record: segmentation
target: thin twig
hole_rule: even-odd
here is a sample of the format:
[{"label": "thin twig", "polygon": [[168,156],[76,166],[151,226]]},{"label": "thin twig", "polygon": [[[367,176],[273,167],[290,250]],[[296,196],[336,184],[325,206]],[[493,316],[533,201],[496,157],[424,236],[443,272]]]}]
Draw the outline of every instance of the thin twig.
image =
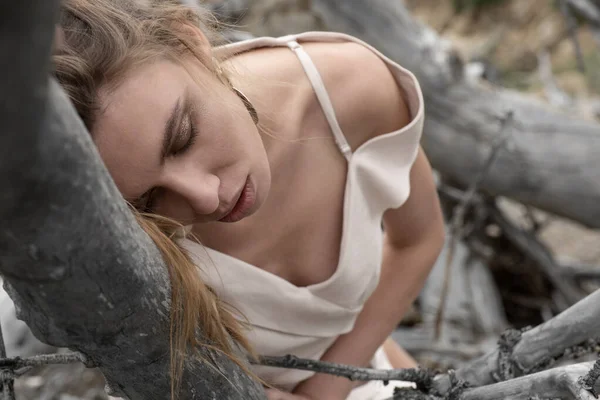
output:
[{"label": "thin twig", "polygon": [[[14,373],[9,379],[2,379],[2,384],[3,400],[15,400],[14,385],[13,386],[14,378]],[[6,358],[6,349],[1,324],[0,327],[0,358]],[[7,372],[6,370],[2,372]]]},{"label": "thin twig", "polygon": [[352,381],[370,381],[374,380],[387,382],[399,380],[400,381],[413,382],[420,388],[427,390],[431,387],[433,378],[435,374],[428,370],[419,368],[411,369],[400,369],[382,370],[358,367],[316,360],[299,358],[292,355],[287,355],[282,357],[264,356],[260,358],[260,365],[283,368],[306,370],[338,376],[345,377]]},{"label": "thin twig", "polygon": [[577,35],[577,23],[570,9],[569,0],[560,0],[560,8],[561,12],[565,18],[567,23],[567,28],[575,50],[576,57],[578,68],[581,73],[585,73],[585,65],[581,48]]},{"label": "thin twig", "polygon": [[440,297],[440,303],[436,313],[434,339],[437,342],[441,336],[441,329],[445,308],[445,304],[450,287],[451,275],[451,267],[454,257],[455,250],[458,243],[465,233],[462,230],[466,213],[470,205],[476,198],[476,194],[479,187],[488,174],[492,166],[496,159],[500,149],[503,148],[509,136],[510,130],[508,128],[514,117],[514,112],[511,110],[502,118],[497,139],[492,145],[486,162],[479,174],[475,178],[466,191],[454,211],[450,225],[449,240],[442,291]]},{"label": "thin twig", "polygon": [[85,363],[89,367],[87,358],[83,354],[76,352],[70,352],[72,353],[60,354],[47,354],[34,356],[26,358],[14,357],[16,358],[6,358],[0,359],[0,368],[7,368],[18,369],[26,367],[34,367],[52,364],[67,364],[77,362]]},{"label": "thin twig", "polygon": [[2,400],[15,400],[14,383],[14,379],[28,372],[34,367],[52,364],[67,364],[77,362],[81,362],[89,367],[93,366],[87,358],[83,354],[75,352],[64,354],[49,354],[41,355],[25,358],[16,357],[12,358],[7,358],[2,332],[0,326],[0,382],[2,385]]}]

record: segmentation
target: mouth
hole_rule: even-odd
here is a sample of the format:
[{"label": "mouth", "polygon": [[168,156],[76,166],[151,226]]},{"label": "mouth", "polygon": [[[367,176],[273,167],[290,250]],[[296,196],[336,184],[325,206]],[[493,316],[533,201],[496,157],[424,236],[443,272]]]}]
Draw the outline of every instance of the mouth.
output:
[{"label": "mouth", "polygon": [[249,215],[251,209],[255,203],[256,199],[256,191],[254,186],[252,182],[249,177],[248,177],[243,188],[240,193],[236,202],[232,209],[223,217],[218,221],[223,222],[236,222],[244,218]]}]

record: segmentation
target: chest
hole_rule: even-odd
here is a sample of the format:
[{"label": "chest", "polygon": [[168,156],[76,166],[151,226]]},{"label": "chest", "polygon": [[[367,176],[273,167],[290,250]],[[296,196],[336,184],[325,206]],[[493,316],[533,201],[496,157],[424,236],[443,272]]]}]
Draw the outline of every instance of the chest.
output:
[{"label": "chest", "polygon": [[233,224],[213,223],[200,227],[198,232],[204,245],[234,257],[278,276],[298,286],[307,286],[325,281],[333,275],[338,265],[344,218],[344,206],[347,169],[347,162],[331,139],[327,138],[289,144],[296,148],[286,154],[272,171],[272,184],[268,199],[255,215]]}]

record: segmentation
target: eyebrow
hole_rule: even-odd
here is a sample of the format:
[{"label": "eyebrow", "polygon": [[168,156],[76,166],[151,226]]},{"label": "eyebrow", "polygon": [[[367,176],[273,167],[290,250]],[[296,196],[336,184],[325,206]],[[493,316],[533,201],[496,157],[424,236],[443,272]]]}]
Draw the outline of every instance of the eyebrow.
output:
[{"label": "eyebrow", "polygon": [[177,101],[173,109],[169,118],[166,123],[164,132],[162,149],[160,156],[160,164],[163,165],[173,143],[173,139],[176,133],[176,129],[179,124],[181,118],[182,112],[182,98],[180,97]]}]

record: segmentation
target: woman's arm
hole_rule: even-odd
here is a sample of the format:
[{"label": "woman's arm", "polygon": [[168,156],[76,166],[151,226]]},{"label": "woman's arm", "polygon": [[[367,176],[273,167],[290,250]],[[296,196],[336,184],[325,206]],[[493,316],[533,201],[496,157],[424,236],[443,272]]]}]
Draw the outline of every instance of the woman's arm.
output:
[{"label": "woman's arm", "polygon": [[307,397],[304,396],[291,393],[284,392],[276,389],[266,389],[267,399],[268,400],[317,400],[315,399],[311,399]]},{"label": "woman's arm", "polygon": [[[398,209],[388,210],[384,215],[385,235],[381,276],[378,286],[366,303],[352,331],[339,337],[320,360],[360,366],[367,366],[376,351],[389,336],[417,296],[441,250],[444,240],[444,224],[430,166],[422,150],[420,150],[410,175],[411,193],[406,203]],[[303,395],[316,400],[344,400],[356,384],[346,379],[324,374],[315,374],[295,388],[294,393]]]}]

